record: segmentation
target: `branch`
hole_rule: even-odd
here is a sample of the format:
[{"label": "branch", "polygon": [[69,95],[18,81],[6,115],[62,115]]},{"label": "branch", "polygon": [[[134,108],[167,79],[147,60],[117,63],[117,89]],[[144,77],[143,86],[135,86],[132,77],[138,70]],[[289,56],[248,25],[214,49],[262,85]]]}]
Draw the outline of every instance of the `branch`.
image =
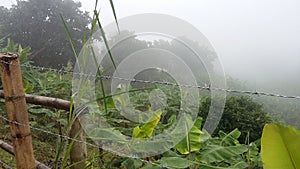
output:
[{"label": "branch", "polygon": [[[44,106],[49,107],[60,109],[68,111],[70,110],[70,101],[67,101],[62,99],[49,97],[43,96],[38,96],[29,94],[25,94],[26,102],[31,104],[40,105]],[[2,90],[0,90],[0,98],[4,98],[4,91]]]},{"label": "branch", "polygon": [[[14,155],[14,150],[12,146],[5,142],[1,140],[0,141],[0,148],[1,148],[7,152],[13,155]],[[50,169],[49,167],[42,163],[36,160],[35,159],[36,168],[41,169]]]}]

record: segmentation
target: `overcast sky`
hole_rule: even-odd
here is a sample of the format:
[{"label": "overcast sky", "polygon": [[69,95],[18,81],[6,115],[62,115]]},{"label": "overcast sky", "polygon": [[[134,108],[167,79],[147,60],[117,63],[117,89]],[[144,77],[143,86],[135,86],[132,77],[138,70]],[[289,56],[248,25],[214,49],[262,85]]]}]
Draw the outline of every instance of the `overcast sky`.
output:
[{"label": "overcast sky", "polygon": [[[114,0],[116,10],[118,18],[143,13],[159,13],[172,15],[185,20],[189,22],[199,29],[208,39],[214,47],[223,64],[226,73],[234,77],[249,81],[253,84],[258,86],[263,83],[268,82],[300,86],[300,0],[198,0]],[[101,15],[103,23],[107,24],[113,21],[113,16],[108,1],[101,1]],[[83,6],[82,10],[92,11],[94,8],[94,0],[80,0]],[[14,0],[1,0],[0,5],[8,5],[14,2]]]}]

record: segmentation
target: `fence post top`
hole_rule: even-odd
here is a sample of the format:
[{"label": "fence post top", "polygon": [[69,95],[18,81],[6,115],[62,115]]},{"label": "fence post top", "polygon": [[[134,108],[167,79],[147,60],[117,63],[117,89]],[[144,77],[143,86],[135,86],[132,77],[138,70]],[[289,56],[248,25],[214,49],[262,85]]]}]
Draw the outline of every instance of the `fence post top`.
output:
[{"label": "fence post top", "polygon": [[13,60],[18,58],[19,56],[20,55],[16,52],[9,52],[5,53],[0,53],[0,60]]}]

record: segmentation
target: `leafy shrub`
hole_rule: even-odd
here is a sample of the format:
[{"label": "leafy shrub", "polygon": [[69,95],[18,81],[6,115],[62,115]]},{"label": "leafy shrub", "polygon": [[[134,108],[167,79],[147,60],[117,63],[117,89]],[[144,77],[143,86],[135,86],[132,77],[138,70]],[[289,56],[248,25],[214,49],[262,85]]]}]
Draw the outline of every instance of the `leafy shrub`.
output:
[{"label": "leafy shrub", "polygon": [[[245,141],[249,131],[249,137],[250,141],[254,141],[260,138],[262,133],[263,126],[267,123],[273,122],[272,120],[268,115],[268,113],[263,110],[263,106],[253,101],[250,97],[244,96],[232,96],[226,100],[225,108],[221,119],[215,133],[213,135],[217,135],[217,131],[221,130],[227,132],[229,132],[237,128],[241,131],[241,137],[238,139],[243,142]],[[201,104],[199,112],[199,116],[201,116],[205,120],[209,111],[210,106],[211,102],[211,97],[205,97],[201,99]]]}]

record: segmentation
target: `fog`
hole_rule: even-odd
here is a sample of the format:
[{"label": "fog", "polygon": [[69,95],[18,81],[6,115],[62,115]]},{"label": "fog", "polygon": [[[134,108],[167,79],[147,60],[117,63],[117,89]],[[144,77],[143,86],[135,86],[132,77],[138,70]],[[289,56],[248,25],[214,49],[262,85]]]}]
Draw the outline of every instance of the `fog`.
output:
[{"label": "fog", "polygon": [[[280,0],[242,0],[229,0],[225,1],[213,0],[191,0],[187,1],[179,0],[166,0],[162,1],[158,0],[114,0],[116,12],[118,18],[143,13],[159,13],[171,15],[185,20],[197,27],[208,39],[214,47],[223,65],[225,73],[228,75],[245,81],[258,90],[294,95],[300,95],[300,90],[298,87],[300,84],[300,16],[300,1],[296,0],[288,0],[284,1]],[[105,25],[113,21],[113,15],[108,1],[100,1],[101,11],[100,15],[102,21]],[[94,1],[90,0],[81,0],[83,10],[90,11],[94,10]],[[1,5],[8,6],[15,2],[12,0],[2,0]]]},{"label": "fog", "polygon": [[[242,0],[244,1],[234,0],[221,1],[215,0],[206,1],[202,0],[191,0],[187,1],[179,0],[166,0],[162,1],[156,0],[128,0],[124,1],[120,0],[114,0],[118,18],[141,13],[160,13],[172,15],[185,20],[189,22],[199,29],[208,39],[214,47],[223,65],[226,74],[239,79],[246,81],[257,89],[272,92],[279,92],[289,94],[300,94],[300,89],[296,88],[300,85],[300,9],[300,1],[294,0],[281,1],[277,0]],[[102,4],[101,13],[103,22],[108,23],[113,21],[113,16],[109,4]],[[88,10],[93,9],[93,4],[86,3],[90,0],[80,0],[83,4],[83,9]]]}]

